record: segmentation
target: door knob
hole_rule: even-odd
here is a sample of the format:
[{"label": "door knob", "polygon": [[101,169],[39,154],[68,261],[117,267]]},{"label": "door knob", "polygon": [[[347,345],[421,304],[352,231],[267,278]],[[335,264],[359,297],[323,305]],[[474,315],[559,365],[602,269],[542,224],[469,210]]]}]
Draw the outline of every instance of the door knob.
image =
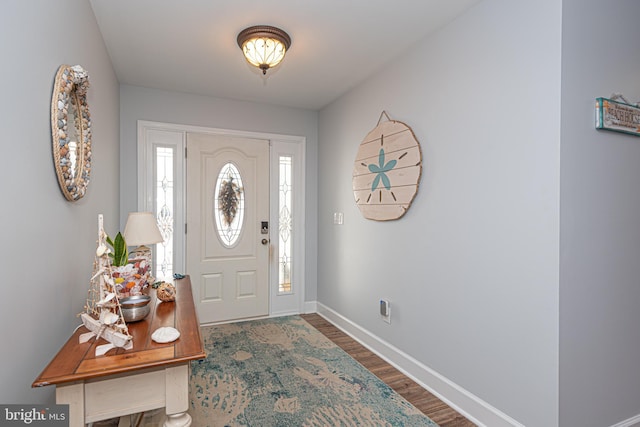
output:
[{"label": "door knob", "polygon": [[264,237],[261,241],[261,242],[263,245],[267,245],[269,242],[269,240],[265,238]]}]

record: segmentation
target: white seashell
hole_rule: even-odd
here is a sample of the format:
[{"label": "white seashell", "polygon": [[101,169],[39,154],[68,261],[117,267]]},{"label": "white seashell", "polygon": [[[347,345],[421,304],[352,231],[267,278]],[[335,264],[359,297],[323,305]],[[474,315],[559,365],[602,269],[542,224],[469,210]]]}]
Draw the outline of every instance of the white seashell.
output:
[{"label": "white seashell", "polygon": [[153,341],[160,343],[167,343],[172,342],[179,338],[180,333],[177,329],[170,327],[161,327],[154,331],[151,337]]},{"label": "white seashell", "polygon": [[115,270],[122,274],[131,273],[134,271],[135,267],[133,264],[127,264],[123,266],[116,267]]},{"label": "white seashell", "polygon": [[106,325],[112,325],[118,321],[119,317],[119,316],[114,313],[106,311],[103,311],[100,315],[100,322]]},{"label": "white seashell", "polygon": [[115,293],[109,293],[102,299],[97,303],[99,306],[107,303],[112,300],[115,296]]},{"label": "white seashell", "polygon": [[107,253],[108,248],[104,245],[100,245],[97,249],[96,251],[96,255],[99,257]]},{"label": "white seashell", "polygon": [[95,276],[92,276],[90,280],[94,280],[96,278],[101,274],[104,272],[104,268],[100,268],[94,275]]}]

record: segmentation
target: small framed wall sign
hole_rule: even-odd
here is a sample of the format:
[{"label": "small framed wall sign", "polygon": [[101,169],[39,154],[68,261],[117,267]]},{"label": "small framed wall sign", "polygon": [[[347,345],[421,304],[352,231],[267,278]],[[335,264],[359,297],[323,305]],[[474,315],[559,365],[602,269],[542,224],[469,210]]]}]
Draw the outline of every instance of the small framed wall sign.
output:
[{"label": "small framed wall sign", "polygon": [[640,107],[610,99],[606,98],[596,98],[596,128],[630,134],[636,136],[640,136]]}]

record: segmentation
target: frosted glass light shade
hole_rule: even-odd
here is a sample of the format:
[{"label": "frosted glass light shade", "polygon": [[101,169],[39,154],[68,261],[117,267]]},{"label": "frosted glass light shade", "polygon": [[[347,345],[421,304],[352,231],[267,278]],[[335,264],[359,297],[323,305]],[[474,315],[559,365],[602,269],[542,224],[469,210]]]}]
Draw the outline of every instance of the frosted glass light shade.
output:
[{"label": "frosted glass light shade", "polygon": [[157,225],[156,217],[150,212],[131,212],[128,216],[123,235],[125,241],[128,246],[138,246],[154,244],[163,242],[163,238]]},{"label": "frosted glass light shade", "polygon": [[242,50],[246,60],[251,64],[261,69],[264,75],[268,69],[280,64],[291,44],[291,40],[288,34],[282,30],[275,27],[267,26],[254,26],[246,29],[239,33],[237,40],[238,45]]}]

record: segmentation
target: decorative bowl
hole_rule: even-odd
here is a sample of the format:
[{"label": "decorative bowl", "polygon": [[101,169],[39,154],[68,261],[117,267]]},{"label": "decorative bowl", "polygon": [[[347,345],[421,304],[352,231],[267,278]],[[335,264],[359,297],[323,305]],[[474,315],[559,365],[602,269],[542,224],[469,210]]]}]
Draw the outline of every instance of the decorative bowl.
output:
[{"label": "decorative bowl", "polygon": [[138,295],[122,298],[120,299],[120,303],[122,312],[125,322],[135,322],[144,319],[149,314],[151,297],[146,295]]}]

